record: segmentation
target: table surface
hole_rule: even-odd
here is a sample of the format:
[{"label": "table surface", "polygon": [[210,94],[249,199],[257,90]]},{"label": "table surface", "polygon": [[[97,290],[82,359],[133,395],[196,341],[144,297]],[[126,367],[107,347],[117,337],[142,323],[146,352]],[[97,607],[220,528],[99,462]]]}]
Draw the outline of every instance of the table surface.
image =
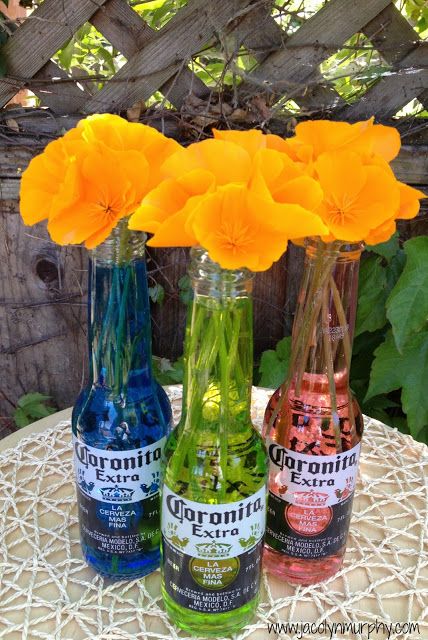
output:
[{"label": "table surface", "polygon": [[[176,629],[164,612],[160,595],[159,570],[142,580],[114,583],[100,577],[85,564],[81,554],[71,454],[70,410],[65,410],[35,423],[0,441],[0,637],[9,640],[37,639],[58,640],[153,640],[188,638],[187,634]],[[329,581],[308,587],[294,587],[267,574],[263,576],[261,602],[254,622],[235,636],[240,639],[301,638],[301,633],[268,634],[268,622],[343,623],[419,623],[419,633],[390,633],[391,640],[428,638],[428,553],[427,549],[428,495],[426,472],[428,465],[428,447],[372,419],[366,419],[359,476],[344,568]],[[253,420],[260,427],[270,390],[253,389]],[[331,636],[330,631],[304,634],[304,639],[345,638],[368,640],[367,626],[361,631]],[[181,408],[181,387],[168,387],[176,422]],[[372,634],[370,638],[387,638],[387,630]]]}]

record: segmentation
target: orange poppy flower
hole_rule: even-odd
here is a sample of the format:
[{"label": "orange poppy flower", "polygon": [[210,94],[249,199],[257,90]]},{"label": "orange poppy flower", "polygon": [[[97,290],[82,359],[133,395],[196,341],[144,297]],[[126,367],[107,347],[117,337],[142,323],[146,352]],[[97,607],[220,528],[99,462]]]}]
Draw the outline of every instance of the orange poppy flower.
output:
[{"label": "orange poppy flower", "polygon": [[428,197],[419,190],[397,181],[399,192],[399,204],[398,211],[388,220],[379,226],[371,230],[365,239],[366,244],[373,245],[388,241],[396,230],[396,219],[408,219],[413,218],[418,214],[420,206],[419,200]]},{"label": "orange poppy flower", "polygon": [[318,182],[307,174],[303,164],[294,162],[285,154],[272,149],[261,149],[255,156],[252,176],[251,180],[252,190],[264,193],[267,198],[282,204],[297,204],[311,212],[317,209],[323,198],[323,193]]},{"label": "orange poppy flower", "polygon": [[315,163],[315,171],[324,194],[324,199],[319,211],[323,220],[328,227],[331,235],[335,239],[345,241],[357,241],[364,240],[371,230],[379,227],[389,220],[398,211],[400,202],[400,190],[397,182],[391,174],[376,165],[365,165],[359,155],[351,151],[323,153]]},{"label": "orange poppy flower", "polygon": [[208,193],[214,190],[214,176],[208,171],[201,169],[194,169],[182,177],[165,179],[143,199],[142,203],[130,218],[128,225],[130,229],[146,231],[155,235],[146,243],[152,247],[172,246],[193,246],[197,242],[191,230],[187,226],[187,221],[199,201]]},{"label": "orange poppy flower", "polygon": [[385,242],[387,242],[396,231],[396,224],[395,219],[390,219],[374,229],[373,229],[365,236],[364,241],[367,245],[371,246]]},{"label": "orange poppy flower", "polygon": [[147,243],[151,246],[190,246],[202,241],[196,234],[194,219],[198,210],[198,228],[201,229],[201,211],[206,202],[212,202],[209,196],[225,186],[239,186],[252,194],[247,208],[251,207],[252,221],[258,220],[264,229],[269,229],[273,237],[278,234],[288,239],[305,234],[320,234],[328,231],[319,216],[310,211],[318,206],[322,198],[322,192],[317,182],[306,175],[303,165],[297,165],[287,155],[266,147],[266,136],[259,131],[247,132],[218,132],[218,138],[197,143],[169,157],[162,168],[169,177],[145,197],[141,205],[129,221],[130,228],[145,230],[155,234]]},{"label": "orange poppy flower", "polygon": [[[26,225],[36,224],[49,216],[53,204],[59,193],[73,155],[81,144],[78,140],[72,144],[72,153],[68,150],[63,137],[48,144],[43,152],[31,160],[27,168],[22,174],[20,188],[20,210],[23,220]],[[60,197],[63,200],[65,194]]]},{"label": "orange poppy flower", "polygon": [[423,199],[427,197],[423,192],[415,188],[398,181],[398,185],[400,194],[400,200],[399,209],[395,217],[399,219],[410,219],[416,217],[419,212],[420,206],[420,199]]},{"label": "orange poppy flower", "polygon": [[48,230],[53,240],[60,245],[85,243],[86,248],[93,248],[105,240],[121,218],[129,215],[138,206],[145,183],[144,177],[139,183],[136,178],[147,173],[148,163],[142,155],[134,151],[127,153],[127,163],[119,163],[116,152],[105,150],[102,154],[97,150],[89,150],[84,158],[76,159],[71,163],[64,182],[62,191],[70,194],[63,204],[57,203],[48,220]]},{"label": "orange poppy flower", "polygon": [[212,139],[193,144],[173,154],[163,163],[162,170],[166,179],[146,195],[130,220],[129,227],[154,233],[153,237],[148,241],[148,245],[157,247],[166,246],[191,246],[196,243],[192,230],[188,223],[194,209],[203,196],[214,191],[219,186],[230,183],[247,183],[251,174],[251,159],[247,151],[232,142]]},{"label": "orange poppy flower", "polygon": [[145,194],[161,180],[160,167],[168,156],[182,146],[148,126],[128,122],[116,115],[103,114],[88,117],[61,138],[48,145],[42,154],[33,159],[23,175],[21,183],[21,213],[26,224],[33,224],[47,218],[49,230],[54,240],[61,244],[79,243],[84,241],[88,248],[92,248],[105,239],[121,217],[128,216],[137,208]]},{"label": "orange poppy flower", "polygon": [[126,154],[131,151],[135,151],[143,155],[148,161],[148,175],[145,179],[146,188],[150,189],[157,185],[162,178],[160,168],[166,159],[172,154],[182,149],[181,145],[174,140],[165,136],[152,127],[139,123],[132,123],[119,116],[110,114],[95,114],[80,121],[73,131],[73,136],[85,142],[93,148],[98,149],[101,153],[105,150],[113,150],[119,153],[118,158],[119,162],[126,161]]},{"label": "orange poppy flower", "polygon": [[223,140],[228,142],[232,142],[240,146],[246,150],[250,157],[254,157],[257,152],[262,149],[272,149],[284,153],[289,156],[294,160],[298,160],[293,149],[289,143],[290,139],[286,139],[274,134],[265,134],[259,130],[240,131],[238,130],[219,130],[213,129],[213,134],[215,139]]},{"label": "orange poppy flower", "polygon": [[267,270],[274,261],[278,260],[287,247],[287,237],[278,233],[272,233],[272,228],[267,224],[263,224],[261,217],[255,214],[252,195],[248,191],[245,185],[229,184],[220,187],[213,193],[207,195],[198,203],[193,214],[192,225],[197,242],[207,250],[212,260],[219,263],[225,269],[247,268],[253,271],[260,271]]},{"label": "orange poppy flower", "polygon": [[389,162],[397,156],[401,145],[399,133],[395,128],[381,125],[375,125],[372,117],[370,120],[358,122],[353,124],[342,122],[322,120],[301,122],[297,125],[294,137],[289,139],[289,144],[300,161],[307,163],[315,162],[318,157],[325,152],[349,150],[362,155],[367,159],[377,154]]}]

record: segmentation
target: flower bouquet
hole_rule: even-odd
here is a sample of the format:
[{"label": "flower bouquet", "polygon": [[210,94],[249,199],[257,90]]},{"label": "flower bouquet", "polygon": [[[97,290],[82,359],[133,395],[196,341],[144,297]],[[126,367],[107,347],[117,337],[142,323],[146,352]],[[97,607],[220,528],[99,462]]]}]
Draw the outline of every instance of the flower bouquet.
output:
[{"label": "flower bouquet", "polygon": [[82,547],[85,559],[96,571],[113,579],[129,578],[144,575],[159,566],[159,485],[161,452],[171,425],[171,409],[165,392],[155,380],[152,373],[150,313],[145,258],[145,234],[128,229],[127,218],[137,208],[145,194],[159,182],[161,165],[171,152],[181,147],[146,125],[130,123],[115,115],[97,115],[85,119],[61,138],[50,143],[41,155],[34,158],[23,175],[21,186],[21,213],[26,224],[33,224],[46,219],[51,239],[61,245],[83,243],[90,251],[89,269],[88,314],[89,379],[77,398],[72,417],[74,460]]}]

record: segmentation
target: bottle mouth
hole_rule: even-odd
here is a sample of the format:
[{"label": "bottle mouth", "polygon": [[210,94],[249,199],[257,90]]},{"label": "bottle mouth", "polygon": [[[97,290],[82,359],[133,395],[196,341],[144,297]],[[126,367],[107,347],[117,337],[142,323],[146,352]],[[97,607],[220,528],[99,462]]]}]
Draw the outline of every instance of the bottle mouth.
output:
[{"label": "bottle mouth", "polygon": [[188,274],[191,280],[196,293],[218,294],[222,294],[230,296],[247,295],[252,292],[252,282],[255,274],[249,270],[245,268],[233,270],[224,269],[217,263],[211,259],[207,251],[201,247],[192,247],[190,254],[191,260],[188,269]]},{"label": "bottle mouth", "polygon": [[124,217],[116,226],[105,241],[93,249],[92,256],[98,263],[103,263],[124,264],[133,260],[144,258],[147,235],[143,232],[130,230],[128,227],[128,220]]},{"label": "bottle mouth", "polygon": [[337,257],[338,260],[355,260],[359,258],[365,246],[364,242],[360,241],[356,242],[350,242],[338,240],[335,240],[331,242],[325,242],[318,238],[308,237],[305,241],[305,248],[307,256],[314,258],[321,253],[326,257]]}]

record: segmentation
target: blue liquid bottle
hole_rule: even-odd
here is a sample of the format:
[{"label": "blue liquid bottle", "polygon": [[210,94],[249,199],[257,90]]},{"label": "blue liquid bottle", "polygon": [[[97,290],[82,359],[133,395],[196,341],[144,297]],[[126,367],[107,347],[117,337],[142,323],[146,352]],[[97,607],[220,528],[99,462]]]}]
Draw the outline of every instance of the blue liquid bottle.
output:
[{"label": "blue liquid bottle", "polygon": [[89,381],[78,397],[72,416],[74,459],[82,550],[87,563],[99,573],[112,579],[129,579],[143,576],[158,568],[160,560],[160,533],[159,492],[160,465],[164,444],[172,423],[171,407],[163,389],[153,378],[151,359],[151,329],[146,267],[144,255],[145,234],[129,231],[124,220],[103,244],[95,249],[90,260],[88,305]]}]

